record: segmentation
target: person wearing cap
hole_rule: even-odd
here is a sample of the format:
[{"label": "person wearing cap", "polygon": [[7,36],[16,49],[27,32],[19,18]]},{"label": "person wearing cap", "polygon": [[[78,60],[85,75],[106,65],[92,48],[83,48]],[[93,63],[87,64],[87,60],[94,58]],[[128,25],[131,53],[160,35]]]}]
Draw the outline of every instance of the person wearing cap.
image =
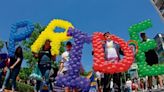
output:
[{"label": "person wearing cap", "polygon": [[[147,64],[151,66],[155,64],[158,64],[158,56],[155,50],[154,49],[150,49],[152,50],[147,50],[149,51],[145,52],[146,60]],[[147,34],[143,32],[139,34],[141,35],[140,36],[142,39],[142,43],[149,41],[151,39],[147,39],[149,38],[145,35]],[[153,85],[152,82],[152,76],[148,76],[148,89],[151,90]],[[162,81],[160,81],[161,86],[163,86],[162,83]],[[160,79],[160,76],[157,77]]]}]

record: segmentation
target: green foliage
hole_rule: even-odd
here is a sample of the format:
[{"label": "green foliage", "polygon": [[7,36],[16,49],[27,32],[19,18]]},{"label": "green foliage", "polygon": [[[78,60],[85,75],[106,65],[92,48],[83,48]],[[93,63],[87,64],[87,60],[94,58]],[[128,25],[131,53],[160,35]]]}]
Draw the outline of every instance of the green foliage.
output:
[{"label": "green foliage", "polygon": [[0,39],[0,52],[1,50],[4,46],[3,40],[2,42]]},{"label": "green foliage", "polygon": [[31,86],[27,84],[17,82],[17,88],[18,92],[34,92],[34,88]]},{"label": "green foliage", "polygon": [[32,68],[22,68],[19,73],[19,75],[20,79],[24,80],[28,80],[28,78],[32,71]]},{"label": "green foliage", "polygon": [[25,39],[27,40],[22,41],[22,44],[24,48],[24,58],[27,62],[28,63],[30,68],[33,68],[37,61],[37,59],[33,57],[33,55],[30,48],[31,48],[32,43],[33,44],[40,34],[45,28],[46,27],[43,27],[39,24],[35,24],[34,26],[34,30],[30,37],[31,38]]},{"label": "green foliage", "polygon": [[65,47],[64,49],[65,45],[62,41],[61,43],[60,51],[59,55],[60,55],[65,51]]},{"label": "green foliage", "polygon": [[[16,91],[21,92],[34,92],[34,88],[31,86],[27,84],[18,82],[15,84],[17,84],[16,89]],[[11,81],[8,86],[7,84],[7,89],[10,89],[11,91]]]}]

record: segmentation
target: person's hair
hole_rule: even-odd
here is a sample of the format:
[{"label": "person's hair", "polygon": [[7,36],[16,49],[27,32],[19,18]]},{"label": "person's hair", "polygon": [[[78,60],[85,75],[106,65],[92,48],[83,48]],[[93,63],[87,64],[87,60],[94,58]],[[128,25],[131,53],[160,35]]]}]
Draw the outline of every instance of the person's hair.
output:
[{"label": "person's hair", "polygon": [[72,46],[72,44],[69,40],[66,44],[66,46]]},{"label": "person's hair", "polygon": [[[44,50],[46,42],[52,42],[50,40],[46,40],[44,46],[41,48]],[[49,51],[51,49],[50,47]]]},{"label": "person's hair", "polygon": [[146,36],[146,33],[142,32],[143,33],[140,33],[141,38],[142,37]]},{"label": "person's hair", "polygon": [[92,51],[92,55],[94,55],[94,51]]},{"label": "person's hair", "polygon": [[111,33],[108,32],[106,32],[102,35],[105,36],[106,36],[106,35]]},{"label": "person's hair", "polygon": [[23,47],[19,46],[16,48],[15,55],[15,56],[23,58],[23,53],[22,48]]}]

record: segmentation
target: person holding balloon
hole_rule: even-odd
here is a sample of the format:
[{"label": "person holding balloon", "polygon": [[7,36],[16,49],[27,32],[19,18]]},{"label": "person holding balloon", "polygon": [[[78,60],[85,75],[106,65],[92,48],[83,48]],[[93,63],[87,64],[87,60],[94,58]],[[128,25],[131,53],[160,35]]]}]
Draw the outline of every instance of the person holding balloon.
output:
[{"label": "person holding balloon", "polygon": [[[54,56],[50,54],[52,53],[50,51],[51,47],[50,44],[50,40],[46,40],[44,45],[42,49],[38,54],[34,53],[34,56],[39,59],[37,64],[38,64],[39,69],[42,75],[42,77],[48,86],[49,91],[50,89],[49,79],[49,75],[51,68],[51,64],[52,62],[50,61],[54,61],[56,58],[55,54]],[[41,90],[42,82],[41,81],[37,81],[36,89],[37,91]]]},{"label": "person holding balloon", "polygon": [[21,66],[23,58],[23,52],[21,47],[19,47],[21,46],[17,47],[15,52],[14,57],[12,57],[8,58],[8,62],[10,62],[10,65],[8,66],[10,66],[7,71],[4,82],[3,83],[2,89],[0,91],[3,92],[9,82],[10,77],[12,80],[12,92],[15,92],[16,86],[16,79],[18,75],[21,68]]},{"label": "person holding balloon", "polygon": [[67,62],[69,59],[69,53],[72,47],[72,43],[71,42],[67,42],[66,45],[66,50],[63,54],[62,52],[61,58],[62,58],[60,63],[60,67],[58,73],[60,74],[64,74],[62,75],[66,74],[66,73],[68,69],[68,62]]},{"label": "person holding balloon", "polygon": [[[120,56],[118,55],[123,54],[119,47],[117,43],[113,43],[115,42],[111,40],[110,37],[111,34],[109,32],[105,32],[107,33],[104,33],[104,37],[105,39],[104,43],[105,47],[104,45],[105,51],[105,57],[108,62],[105,63],[111,62],[114,63],[114,62],[118,62],[120,60]],[[114,75],[104,74],[104,90],[103,88],[104,92],[108,92],[109,89],[110,91],[110,86],[107,85],[110,85],[111,78],[113,77],[113,83],[120,88],[116,89],[117,90],[119,91],[117,92],[120,92],[121,91],[120,86],[121,86],[120,83],[120,75],[121,77],[120,73],[115,74],[117,73],[113,74]]]},{"label": "person holding balloon", "polygon": [[[146,60],[147,64],[151,66],[155,64],[158,64],[158,56],[154,49],[153,49],[151,50],[150,50],[146,52],[145,51]],[[143,32],[141,33],[140,34],[140,35],[142,39],[142,43],[149,41],[151,39],[147,39],[149,38],[145,35],[147,34]],[[153,85],[152,82],[152,76],[149,76],[148,79],[148,89],[151,90]],[[163,84],[160,78],[160,76],[158,76],[158,77],[160,81],[159,81],[161,88],[163,85]]]},{"label": "person holding balloon", "polygon": [[[59,69],[58,74],[65,75],[67,72],[69,65],[68,66],[69,56],[69,51],[70,53],[72,46],[72,44],[69,40],[66,44],[66,50],[63,54],[62,52],[61,58],[62,57],[60,64],[60,68]],[[65,87],[65,92],[70,92],[70,88],[69,87]],[[73,89],[73,92],[78,92],[77,89]]]}]

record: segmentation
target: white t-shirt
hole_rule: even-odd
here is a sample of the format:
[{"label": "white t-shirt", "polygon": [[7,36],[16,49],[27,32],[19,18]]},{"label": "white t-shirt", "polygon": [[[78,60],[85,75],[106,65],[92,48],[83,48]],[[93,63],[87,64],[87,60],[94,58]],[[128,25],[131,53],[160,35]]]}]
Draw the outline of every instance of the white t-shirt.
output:
[{"label": "white t-shirt", "polygon": [[98,77],[100,80],[102,76],[100,72],[96,72],[97,79]]},{"label": "white t-shirt", "polygon": [[113,83],[113,79],[111,79],[110,84],[110,88],[112,89],[114,85]]},{"label": "white t-shirt", "polygon": [[105,49],[106,59],[110,61],[111,62],[113,62],[117,60],[118,58],[118,53],[117,53],[115,45],[113,41],[106,41]]},{"label": "white t-shirt", "polygon": [[126,87],[130,87],[128,88],[132,89],[132,82],[133,81],[130,80],[126,81]]},{"label": "white t-shirt", "polygon": [[62,53],[61,58],[62,56],[62,60],[65,59],[68,61],[69,57],[69,52],[68,51],[64,51],[66,52]]},{"label": "white t-shirt", "polygon": [[70,52],[66,51],[60,56],[62,57],[61,62],[65,63],[64,64],[64,67],[62,71],[67,71],[68,69],[68,65],[69,57],[69,53]]}]

